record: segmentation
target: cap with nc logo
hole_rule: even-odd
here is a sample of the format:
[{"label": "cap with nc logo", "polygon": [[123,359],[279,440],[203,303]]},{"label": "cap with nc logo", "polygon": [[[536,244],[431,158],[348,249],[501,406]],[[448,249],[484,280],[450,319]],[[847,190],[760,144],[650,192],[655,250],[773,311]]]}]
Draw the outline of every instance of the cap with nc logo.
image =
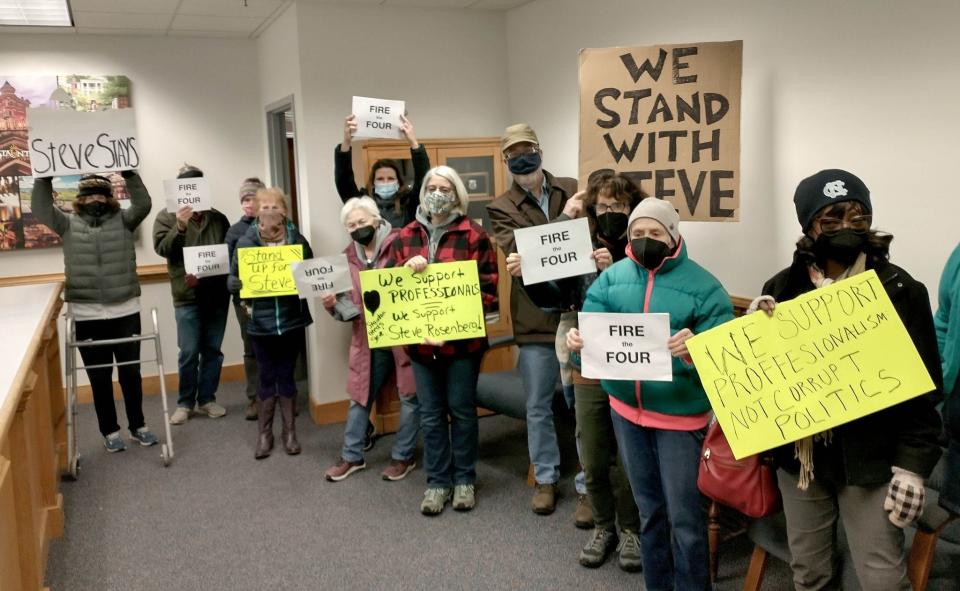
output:
[{"label": "cap with nc logo", "polygon": [[855,174],[839,169],[826,169],[802,180],[798,185],[794,197],[794,201],[798,218],[804,232],[808,230],[816,214],[823,208],[836,203],[847,201],[856,201],[862,204],[866,214],[872,214],[872,207],[868,188]]}]

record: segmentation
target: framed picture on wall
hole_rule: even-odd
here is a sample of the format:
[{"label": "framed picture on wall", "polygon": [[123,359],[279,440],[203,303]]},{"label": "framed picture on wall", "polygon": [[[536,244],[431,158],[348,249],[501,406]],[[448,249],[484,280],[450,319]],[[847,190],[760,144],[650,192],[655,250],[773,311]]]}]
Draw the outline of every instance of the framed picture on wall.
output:
[{"label": "framed picture on wall", "polygon": [[468,196],[491,196],[490,172],[468,172],[459,174],[467,190]]}]

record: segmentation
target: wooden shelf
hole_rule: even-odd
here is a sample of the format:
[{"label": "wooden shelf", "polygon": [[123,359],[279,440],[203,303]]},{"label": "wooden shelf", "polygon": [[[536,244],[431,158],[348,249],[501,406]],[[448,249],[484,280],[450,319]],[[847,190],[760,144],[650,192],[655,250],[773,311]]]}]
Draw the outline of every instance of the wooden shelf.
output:
[{"label": "wooden shelf", "polygon": [[[62,282],[65,278],[63,273],[50,273],[46,274],[26,275],[6,277],[0,277],[0,287]],[[142,283],[156,283],[168,281],[169,277],[167,271],[167,267],[165,263],[137,266],[137,275]]]}]

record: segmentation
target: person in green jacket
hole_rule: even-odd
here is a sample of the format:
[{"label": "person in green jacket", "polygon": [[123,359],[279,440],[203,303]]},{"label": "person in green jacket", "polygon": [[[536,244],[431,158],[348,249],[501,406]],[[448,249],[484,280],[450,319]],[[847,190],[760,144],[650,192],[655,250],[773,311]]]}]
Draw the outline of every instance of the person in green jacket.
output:
[{"label": "person in green jacket", "polygon": [[[601,387],[609,396],[615,437],[641,518],[641,552],[646,589],[709,590],[707,522],[697,484],[699,458],[706,429],[711,416],[710,404],[686,348],[686,339],[733,319],[732,301],[718,280],[688,257],[686,246],[679,232],[679,215],[669,202],[647,197],[633,210],[628,221],[627,257],[608,268],[591,286],[581,311],[616,313],[669,313],[671,334],[666,344],[674,358],[672,382],[601,380]],[[575,327],[568,332],[567,345],[576,354],[590,344]]]},{"label": "person in green jacket", "polygon": [[960,514],[960,380],[957,375],[960,371],[960,300],[960,245],[958,245],[949,258],[941,278],[938,295],[939,305],[934,321],[943,372],[945,400],[943,411],[945,428],[948,439],[945,460],[944,484],[940,492],[939,504],[953,513]]}]

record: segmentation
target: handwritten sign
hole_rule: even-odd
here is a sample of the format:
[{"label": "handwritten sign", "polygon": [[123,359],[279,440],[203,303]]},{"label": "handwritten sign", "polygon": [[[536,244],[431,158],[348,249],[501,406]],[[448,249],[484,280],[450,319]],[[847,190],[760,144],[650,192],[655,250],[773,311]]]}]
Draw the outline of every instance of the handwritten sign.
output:
[{"label": "handwritten sign", "polygon": [[584,340],[584,347],[581,352],[582,376],[593,379],[672,381],[672,357],[667,346],[667,341],[670,337],[669,314],[586,313],[580,312],[578,316],[578,325]]},{"label": "handwritten sign", "polygon": [[686,342],[714,411],[737,459],[804,438],[870,414],[933,390],[934,386],[928,372],[875,272],[869,271],[776,305],[773,319],[760,312],[718,326]]},{"label": "handwritten sign", "polygon": [[357,129],[354,135],[359,138],[375,138],[402,139],[400,116],[405,113],[405,102],[401,101],[354,96],[353,99],[352,114],[356,116],[357,122]]},{"label": "handwritten sign", "polygon": [[183,247],[184,264],[186,272],[197,277],[204,277],[229,274],[230,262],[227,244],[217,244],[216,245],[187,247]]},{"label": "handwritten sign", "polygon": [[587,186],[590,175],[605,170],[621,171],[651,195],[671,202],[684,220],[711,221],[736,221],[739,217],[740,185],[740,100],[742,65],[742,41],[581,50],[579,62],[580,105],[580,186]]},{"label": "handwritten sign", "polygon": [[353,290],[353,286],[346,255],[340,254],[328,257],[320,257],[293,264],[293,274],[299,295],[301,299],[319,296],[327,291],[335,294]]},{"label": "handwritten sign", "polygon": [[42,108],[32,108],[28,111],[30,158],[34,177],[60,176],[128,170],[137,168],[141,163],[133,109],[113,109],[95,112],[83,112]]},{"label": "handwritten sign", "polygon": [[237,250],[239,277],[243,284],[240,294],[241,299],[253,298],[297,295],[296,283],[293,277],[291,265],[295,262],[303,260],[303,245],[284,245],[269,247],[253,247],[241,248]]},{"label": "handwritten sign", "polygon": [[434,341],[449,341],[486,336],[486,330],[476,261],[429,264],[422,273],[414,273],[407,267],[362,271],[360,277],[368,340],[371,348],[423,343],[428,339]]},{"label": "handwritten sign", "polygon": [[593,250],[588,221],[585,217],[576,219],[514,230],[518,253],[521,257],[521,268],[524,285],[530,285],[556,279],[596,272],[596,263],[591,257]]},{"label": "handwritten sign", "polygon": [[166,198],[166,208],[168,212],[175,213],[181,206],[190,206],[194,212],[210,210],[212,206],[212,199],[208,180],[202,176],[193,178],[163,180],[164,191]]}]

